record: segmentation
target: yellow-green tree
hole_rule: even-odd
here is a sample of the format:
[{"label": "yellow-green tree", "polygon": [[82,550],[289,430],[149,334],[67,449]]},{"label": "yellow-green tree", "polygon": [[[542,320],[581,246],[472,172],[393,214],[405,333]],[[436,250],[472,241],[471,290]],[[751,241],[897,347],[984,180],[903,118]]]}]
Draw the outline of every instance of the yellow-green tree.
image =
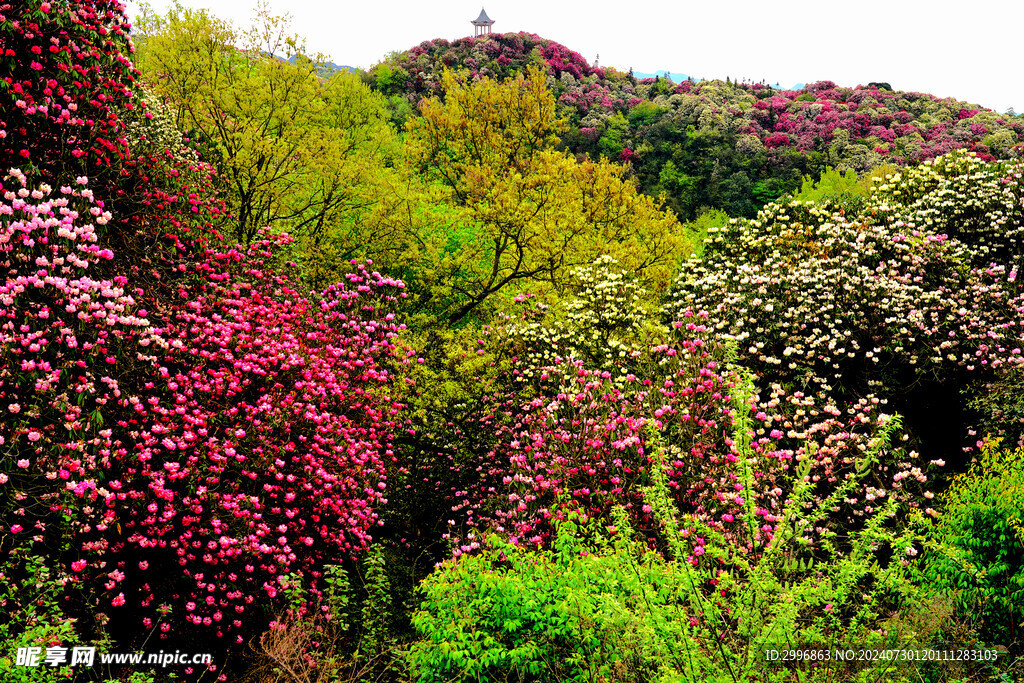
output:
[{"label": "yellow-green tree", "polygon": [[175,4],[163,17],[150,18],[138,42],[137,63],[145,79],[174,113],[178,127],[198,138],[221,169],[222,177],[232,196],[237,239],[248,242],[263,225],[290,230],[317,242],[330,224],[379,200],[379,194],[367,187],[375,172],[394,151],[396,140],[382,101],[354,76],[343,72],[322,78],[317,62],[305,56],[302,40],[288,33],[286,21],[260,10],[252,28],[242,32],[204,10],[191,10]]},{"label": "yellow-green tree", "polygon": [[634,272],[648,289],[657,293],[664,288],[689,249],[681,225],[653,199],[640,194],[623,166],[606,161],[581,161],[556,148],[561,123],[556,116],[555,102],[541,70],[533,69],[513,80],[501,83],[487,79],[470,82],[450,72],[443,74],[444,97],[427,99],[421,106],[422,116],[408,123],[407,154],[427,179],[446,189],[447,201],[456,213],[446,235],[433,237],[447,245],[437,251],[434,266],[420,274],[427,280],[424,295],[433,298],[451,324],[459,322],[499,291],[553,289],[561,292],[573,267],[591,263],[601,254],[613,255],[624,268]]}]

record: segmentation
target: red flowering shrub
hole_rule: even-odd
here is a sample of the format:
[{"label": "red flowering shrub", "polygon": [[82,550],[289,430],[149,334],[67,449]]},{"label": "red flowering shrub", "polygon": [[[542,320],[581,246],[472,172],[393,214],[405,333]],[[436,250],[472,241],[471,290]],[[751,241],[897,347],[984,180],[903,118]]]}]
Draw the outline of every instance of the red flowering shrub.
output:
[{"label": "red flowering shrub", "polygon": [[0,3],[0,23],[8,28],[0,36],[0,101],[5,102],[0,115],[0,169],[19,168],[35,181],[58,186],[80,176],[88,177],[99,207],[113,213],[111,224],[97,227],[97,234],[114,249],[137,267],[155,259],[154,242],[184,249],[176,234],[193,223],[208,229],[223,210],[212,183],[213,169],[172,149],[146,141],[148,127],[155,131],[149,137],[157,140],[157,125],[142,96],[131,61],[132,47],[128,37],[129,26],[121,0],[73,0],[69,2]]},{"label": "red flowering shrub", "polygon": [[131,50],[123,4],[118,0],[75,0],[71,2],[0,2],[0,22],[8,26],[0,38],[0,97],[5,102],[0,120],[0,168],[20,167],[31,175],[38,172],[43,181],[54,183],[61,177],[83,175],[110,181],[128,154],[125,126],[119,117],[119,106],[133,107],[134,71],[129,57]]}]

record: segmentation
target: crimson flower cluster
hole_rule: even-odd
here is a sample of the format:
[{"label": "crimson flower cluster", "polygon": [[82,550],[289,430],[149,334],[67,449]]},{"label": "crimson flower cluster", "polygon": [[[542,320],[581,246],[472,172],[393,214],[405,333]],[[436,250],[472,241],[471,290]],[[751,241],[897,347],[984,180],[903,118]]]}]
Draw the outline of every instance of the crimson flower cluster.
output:
[{"label": "crimson flower cluster", "polygon": [[118,0],[78,0],[74,2],[0,3],[0,22],[8,27],[0,41],[0,96],[5,103],[0,123],[0,168],[18,167],[42,174],[42,179],[54,183],[60,173],[87,174],[96,181],[101,175],[108,178],[128,155],[128,145],[119,109],[135,107],[132,98],[136,73],[130,60],[131,49],[123,6]]}]

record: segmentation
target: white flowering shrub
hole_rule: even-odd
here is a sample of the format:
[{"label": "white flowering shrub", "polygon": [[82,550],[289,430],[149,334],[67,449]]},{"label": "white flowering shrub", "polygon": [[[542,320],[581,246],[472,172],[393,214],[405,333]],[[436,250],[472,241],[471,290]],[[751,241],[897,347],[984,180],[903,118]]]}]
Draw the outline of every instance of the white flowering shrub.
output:
[{"label": "white flowering shrub", "polygon": [[133,150],[148,149],[158,154],[167,154],[179,162],[194,162],[198,160],[197,152],[188,146],[181,131],[175,124],[172,112],[148,86],[142,84],[139,88],[143,109],[135,108],[125,113],[127,137]]},{"label": "white flowering shrub", "polygon": [[987,164],[965,155],[952,155],[928,167],[892,177],[873,190],[863,211],[848,215],[833,206],[795,201],[767,205],[756,217],[709,230],[703,260],[687,262],[664,307],[666,319],[676,320],[684,310],[708,310],[717,332],[736,341],[740,359],[754,369],[763,385],[774,383],[843,402],[872,395],[883,399],[906,394],[920,380],[965,383],[967,378],[989,379],[1021,364],[1022,331],[1019,322],[1024,306],[1024,297],[1018,279],[1020,244],[1019,237],[1021,182],[1015,164]]},{"label": "white flowering shrub", "polygon": [[645,342],[666,333],[667,329],[653,322],[655,315],[644,288],[632,274],[622,269],[613,257],[605,255],[595,260],[593,264],[577,268],[572,272],[573,286],[570,293],[552,306],[537,304],[531,307],[532,297],[520,296],[515,301],[529,307],[523,314],[523,319],[511,325],[510,334],[521,346],[521,357],[528,367],[541,368],[552,365],[557,359],[574,358],[583,361],[592,369],[613,370],[623,375],[631,371],[629,362],[638,348],[649,346]]},{"label": "white flowering shrub", "polygon": [[945,234],[970,246],[969,254],[973,265],[987,266],[993,263],[1019,266],[1024,253],[1024,159],[992,163],[964,151],[957,151],[917,166],[905,168],[885,179],[871,194],[868,209],[938,234]]}]

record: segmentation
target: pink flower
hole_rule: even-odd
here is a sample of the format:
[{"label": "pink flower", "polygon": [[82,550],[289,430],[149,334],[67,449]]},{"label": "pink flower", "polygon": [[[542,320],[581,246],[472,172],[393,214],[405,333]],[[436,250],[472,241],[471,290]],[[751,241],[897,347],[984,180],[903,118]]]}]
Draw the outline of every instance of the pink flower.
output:
[{"label": "pink flower", "polygon": [[13,524],[10,528],[11,533],[18,533],[23,530],[22,526],[17,524]]},{"label": "pink flower", "polygon": [[72,561],[71,568],[73,571],[78,572],[84,569],[87,563],[85,559],[80,559],[73,562]]},{"label": "pink flower", "polygon": [[125,604],[125,598],[123,593],[119,593],[112,601],[112,606],[120,606]]}]

